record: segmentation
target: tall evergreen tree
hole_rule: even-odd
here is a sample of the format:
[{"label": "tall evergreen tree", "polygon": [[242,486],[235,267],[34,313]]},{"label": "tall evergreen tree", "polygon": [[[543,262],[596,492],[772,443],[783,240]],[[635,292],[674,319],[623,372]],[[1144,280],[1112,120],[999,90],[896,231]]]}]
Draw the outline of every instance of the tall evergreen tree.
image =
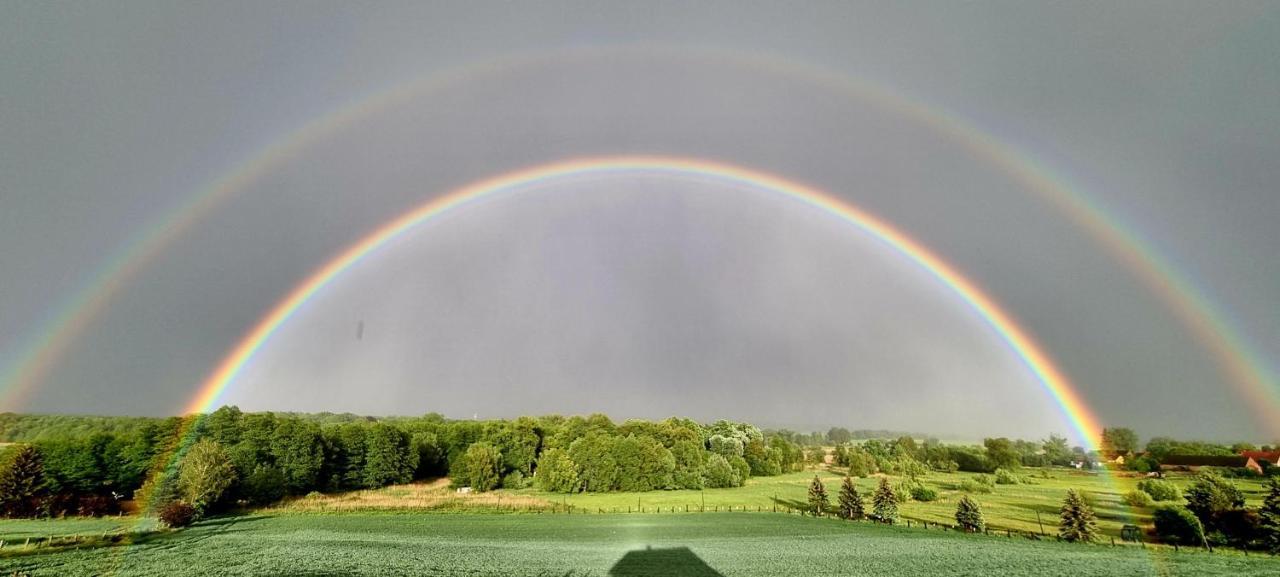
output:
[{"label": "tall evergreen tree", "polygon": [[858,492],[850,476],[845,476],[838,498],[839,517],[848,520],[859,520],[865,517],[864,503],[862,497]]},{"label": "tall evergreen tree", "polygon": [[1066,497],[1063,502],[1061,509],[1061,517],[1059,535],[1062,539],[1071,542],[1081,541],[1090,542],[1096,539],[1098,531],[1093,510],[1085,501],[1079,492],[1073,489],[1068,489]]},{"label": "tall evergreen tree", "polygon": [[39,499],[45,491],[42,457],[38,450],[28,444],[10,454],[0,465],[0,516],[11,517],[29,517],[34,515],[37,509]]},{"label": "tall evergreen tree", "polygon": [[898,504],[897,497],[887,478],[881,477],[879,484],[873,498],[873,512],[874,516],[878,521],[889,524],[895,523],[898,517]]},{"label": "tall evergreen tree", "polygon": [[827,492],[824,485],[816,473],[810,485],[808,495],[810,510],[815,516],[822,516],[829,506],[829,500]]},{"label": "tall evergreen tree", "polygon": [[958,503],[955,518],[959,526],[966,532],[983,532],[985,529],[985,521],[980,506],[976,500],[972,499],[969,495],[965,494],[961,498]]},{"label": "tall evergreen tree", "polygon": [[1272,476],[1268,484],[1269,491],[1260,510],[1262,541],[1271,553],[1280,555],[1280,478]]}]

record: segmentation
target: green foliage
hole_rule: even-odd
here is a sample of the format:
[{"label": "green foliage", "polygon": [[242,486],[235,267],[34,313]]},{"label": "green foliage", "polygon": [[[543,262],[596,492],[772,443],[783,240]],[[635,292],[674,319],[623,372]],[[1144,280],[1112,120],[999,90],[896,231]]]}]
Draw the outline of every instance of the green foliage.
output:
[{"label": "green foliage", "polygon": [[722,488],[739,486],[743,483],[738,472],[728,461],[723,455],[717,453],[713,453],[708,456],[705,472],[706,478],[705,486],[709,488]]},{"label": "green foliage", "polygon": [[984,439],[983,444],[986,450],[986,456],[989,463],[993,466],[997,468],[1015,469],[1021,466],[1021,457],[1018,451],[1014,447],[1013,442],[1006,438],[990,438]]},{"label": "green foliage", "polygon": [[535,486],[544,491],[559,493],[575,493],[581,488],[578,472],[578,467],[564,449],[554,448],[543,452],[538,464],[534,477]]},{"label": "green foliage", "polygon": [[290,494],[305,494],[318,486],[318,481],[324,457],[319,426],[292,417],[280,420],[268,440],[269,454],[284,475],[286,492]]},{"label": "green foliage", "polygon": [[809,486],[808,495],[809,512],[816,516],[821,516],[825,513],[829,506],[829,499],[825,486],[816,474]]},{"label": "green foliage", "polygon": [[1137,435],[1132,429],[1126,428],[1104,428],[1101,441],[1101,449],[1104,455],[1126,455],[1131,454],[1137,451],[1139,447],[1139,440]]},{"label": "green foliage", "polygon": [[578,466],[578,475],[584,491],[595,492],[605,492],[613,490],[619,485],[620,472],[614,451],[615,437],[597,433],[591,433],[573,442],[569,448],[569,456]]},{"label": "green foliage", "polygon": [[975,494],[981,494],[990,493],[994,490],[992,486],[974,479],[963,479],[959,485],[959,490],[966,493]]},{"label": "green foliage", "polygon": [[454,482],[469,487],[474,491],[483,492],[496,488],[500,480],[499,472],[502,461],[500,452],[493,446],[484,442],[478,442],[471,445],[460,460],[457,470],[454,474]]},{"label": "green foliage", "polygon": [[1098,535],[1095,516],[1092,508],[1076,489],[1068,489],[1060,511],[1059,537],[1068,542],[1093,542]]},{"label": "green foliage", "polygon": [[838,496],[838,514],[840,518],[848,520],[859,520],[865,518],[865,508],[862,496],[859,493],[850,476],[846,476],[843,481]]},{"label": "green foliage", "polygon": [[672,474],[675,468],[675,460],[670,451],[654,438],[646,436],[629,435],[614,441],[612,450],[618,471],[617,484],[611,488],[623,491],[632,492],[671,488],[673,483]]},{"label": "green foliage", "polygon": [[863,478],[868,477],[877,471],[875,458],[872,455],[856,448],[849,450],[846,456],[846,465],[848,468],[848,474],[857,477]]},{"label": "green foliage", "polygon": [[1181,493],[1177,486],[1170,482],[1160,479],[1143,479],[1137,483],[1137,489],[1149,495],[1154,501],[1175,501],[1181,498]]},{"label": "green foliage", "polygon": [[521,470],[513,470],[504,475],[500,483],[502,488],[509,489],[522,489],[530,485],[530,481]]},{"label": "green foliage", "polygon": [[959,466],[957,462],[948,458],[938,458],[930,461],[929,465],[933,470],[945,473],[954,473],[959,470]]},{"label": "green foliage", "polygon": [[6,453],[0,463],[0,516],[9,517],[30,517],[35,515],[46,490],[44,484],[44,476],[42,458],[38,450],[28,444]]},{"label": "green foliage", "polygon": [[675,488],[684,489],[703,489],[705,482],[705,471],[708,454],[703,448],[700,441],[686,440],[680,440],[673,443],[670,450],[675,462],[675,468],[672,475],[672,483]]},{"label": "green foliage", "polygon": [[913,484],[921,477],[927,473],[927,468],[923,463],[908,455],[904,455],[894,460],[894,469],[895,473],[910,480]]},{"label": "green foliage", "polygon": [[365,435],[363,467],[361,478],[363,487],[375,488],[391,484],[407,483],[412,480],[418,465],[419,453],[411,449],[412,445],[412,438],[407,432],[384,423],[376,423],[369,427]]},{"label": "green foliage", "polygon": [[708,438],[708,447],[711,452],[724,456],[726,458],[737,457],[741,457],[745,451],[745,446],[741,439],[719,435],[714,435]]},{"label": "green foliage", "polygon": [[1260,524],[1259,530],[1262,543],[1265,548],[1274,554],[1280,554],[1280,478],[1273,477],[1268,480],[1268,491],[1262,506],[1259,510]]},{"label": "green foliage", "polygon": [[910,492],[911,498],[916,501],[923,502],[929,502],[936,501],[939,496],[936,490],[921,484],[916,485],[911,487]]},{"label": "green foliage", "polygon": [[1215,473],[1206,471],[1197,474],[1195,482],[1185,492],[1186,506],[1204,525],[1206,533],[1219,530],[1218,517],[1228,511],[1242,507],[1244,503],[1244,496],[1235,485]]},{"label": "green foliage", "polygon": [[954,517],[959,527],[966,532],[984,532],[986,525],[979,503],[968,495],[962,495],[957,504],[957,508]]},{"label": "green foliage", "polygon": [[1134,490],[1126,493],[1123,497],[1124,502],[1131,507],[1138,508],[1148,508],[1152,507],[1155,501],[1148,493],[1138,490]]},{"label": "green foliage", "polygon": [[1153,513],[1153,517],[1156,535],[1164,542],[1185,545],[1199,545],[1205,542],[1204,531],[1201,523],[1195,515],[1183,507],[1172,505],[1158,508]]},{"label": "green foliage", "polygon": [[221,497],[223,493],[234,481],[236,472],[227,453],[217,442],[210,439],[203,439],[196,443],[184,456],[178,473],[178,487],[183,500],[194,508],[199,515],[207,512]]},{"label": "green foliage", "polygon": [[736,486],[742,486],[750,476],[750,468],[744,458],[740,457],[730,457],[726,459],[734,469],[736,473],[737,482]]},{"label": "green foliage", "polygon": [[898,499],[893,489],[886,478],[882,477],[879,482],[878,487],[873,497],[873,517],[878,521],[883,523],[892,524],[896,522],[898,517]]},{"label": "green foliage", "polygon": [[779,475],[783,472],[782,457],[762,439],[752,439],[745,444],[743,457],[749,465],[750,474],[754,476],[774,476]]},{"label": "green foliage", "polygon": [[259,463],[255,465],[252,471],[241,480],[240,487],[240,497],[254,505],[266,505],[277,501],[285,496],[285,478],[278,468],[273,465]]},{"label": "green foliage", "polygon": [[1055,435],[1050,435],[1050,437],[1042,442],[1042,448],[1046,461],[1050,464],[1058,466],[1068,466],[1071,460],[1072,454],[1066,438]]},{"label": "green foliage", "polygon": [[1007,469],[999,468],[994,471],[994,481],[996,484],[1011,485],[1021,484],[1021,480],[1019,476]]}]

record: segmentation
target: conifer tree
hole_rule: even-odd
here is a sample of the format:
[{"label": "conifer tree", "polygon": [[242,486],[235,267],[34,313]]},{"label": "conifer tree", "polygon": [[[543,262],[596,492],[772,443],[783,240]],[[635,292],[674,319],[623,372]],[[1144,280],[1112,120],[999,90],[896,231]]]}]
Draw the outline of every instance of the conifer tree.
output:
[{"label": "conifer tree", "polygon": [[1271,477],[1268,486],[1269,491],[1259,512],[1263,545],[1273,554],[1280,554],[1280,478]]},{"label": "conifer tree", "polygon": [[862,497],[858,492],[850,476],[845,476],[838,498],[839,517],[848,520],[859,520],[865,517],[864,503]]},{"label": "conifer tree", "polygon": [[26,517],[33,516],[37,509],[38,501],[45,493],[42,456],[33,446],[25,445],[10,454],[0,465],[0,516],[13,517]]},{"label": "conifer tree", "polygon": [[1059,535],[1063,540],[1071,542],[1081,541],[1088,542],[1095,540],[1097,533],[1097,527],[1093,510],[1076,490],[1068,489],[1066,497],[1061,508],[1061,518]]},{"label": "conifer tree", "polygon": [[955,516],[958,525],[966,532],[983,532],[985,529],[985,522],[979,503],[967,494],[962,496],[958,504]]},{"label": "conifer tree", "polygon": [[874,516],[878,521],[889,524],[895,523],[898,517],[898,504],[897,497],[887,478],[881,477],[879,484],[873,498],[873,510]]},{"label": "conifer tree", "polygon": [[811,512],[816,516],[822,516],[828,507],[829,503],[828,495],[824,485],[816,474],[810,484],[808,498]]}]

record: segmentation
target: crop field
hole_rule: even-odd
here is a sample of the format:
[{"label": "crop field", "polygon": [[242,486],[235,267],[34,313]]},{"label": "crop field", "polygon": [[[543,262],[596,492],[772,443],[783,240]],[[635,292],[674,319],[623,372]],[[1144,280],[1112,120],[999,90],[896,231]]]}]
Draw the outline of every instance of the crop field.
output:
[{"label": "crop field", "polygon": [[700,514],[516,515],[351,513],[255,515],[212,519],[182,531],[153,533],[132,544],[12,554],[0,557],[0,573],[40,575],[437,575],[678,576],[853,575],[935,576],[944,575],[1280,575],[1280,561],[1261,556],[1098,545],[1080,545],[875,525],[779,514],[721,513]]}]

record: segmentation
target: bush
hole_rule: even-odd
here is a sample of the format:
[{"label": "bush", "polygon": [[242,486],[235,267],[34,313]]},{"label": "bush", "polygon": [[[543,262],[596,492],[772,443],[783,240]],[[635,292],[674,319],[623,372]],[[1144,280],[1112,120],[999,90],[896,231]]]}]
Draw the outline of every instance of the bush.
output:
[{"label": "bush", "polygon": [[87,517],[99,517],[114,514],[119,511],[118,502],[110,497],[99,495],[83,495],[78,498],[76,513],[77,515]]},{"label": "bush", "polygon": [[195,507],[186,503],[179,501],[172,501],[161,507],[159,511],[159,519],[165,525],[171,528],[179,528],[189,526],[195,521],[197,512]]},{"label": "bush", "polygon": [[965,479],[960,483],[959,488],[962,492],[975,494],[982,493],[992,493],[992,487],[972,479]]},{"label": "bush", "polygon": [[1015,474],[1007,469],[999,468],[994,472],[995,482],[996,484],[1009,485],[1015,485],[1020,483],[1020,478]]},{"label": "bush", "polygon": [[240,487],[241,497],[251,504],[256,505],[264,505],[278,501],[285,496],[285,480],[282,472],[276,466],[257,464],[250,474],[246,476]]},{"label": "bush", "polygon": [[938,494],[936,490],[922,485],[917,485],[912,488],[910,493],[912,498],[917,501],[924,502],[930,502],[938,500]]},{"label": "bush", "polygon": [[930,465],[934,470],[947,473],[954,473],[958,471],[959,467],[958,463],[956,461],[949,459],[936,459],[931,461],[930,460]]},{"label": "bush", "polygon": [[565,493],[573,493],[578,491],[581,487],[576,465],[569,456],[567,452],[558,448],[552,448],[543,452],[538,462],[538,467],[534,475],[534,485],[543,491]]},{"label": "bush", "polygon": [[974,475],[973,480],[976,482],[986,486],[993,488],[995,483],[993,477],[984,474]]},{"label": "bush", "polygon": [[500,480],[498,471],[502,460],[500,452],[490,444],[477,442],[470,445],[460,460],[457,473],[453,481],[462,485],[471,487],[475,492],[483,492],[488,491],[496,487]]},{"label": "bush", "polygon": [[1123,498],[1124,502],[1131,507],[1138,508],[1150,508],[1154,503],[1154,501],[1148,493],[1138,490],[1134,490],[1125,494]]},{"label": "bush", "polygon": [[719,488],[734,487],[740,485],[740,479],[738,473],[728,461],[721,455],[717,453],[713,453],[708,457],[705,473],[705,485],[709,488]]},{"label": "bush", "polygon": [[1138,482],[1137,489],[1147,494],[1155,501],[1178,501],[1181,497],[1181,493],[1175,484],[1159,479],[1145,479]]},{"label": "bush", "polygon": [[1157,509],[1153,514],[1156,534],[1163,541],[1169,543],[1176,543],[1186,545],[1199,545],[1204,542],[1203,526],[1197,517],[1188,510],[1179,506],[1166,506]]},{"label": "bush", "polygon": [[501,485],[503,488],[512,489],[521,489],[527,487],[529,484],[524,474],[518,470],[513,470],[502,478]]}]

